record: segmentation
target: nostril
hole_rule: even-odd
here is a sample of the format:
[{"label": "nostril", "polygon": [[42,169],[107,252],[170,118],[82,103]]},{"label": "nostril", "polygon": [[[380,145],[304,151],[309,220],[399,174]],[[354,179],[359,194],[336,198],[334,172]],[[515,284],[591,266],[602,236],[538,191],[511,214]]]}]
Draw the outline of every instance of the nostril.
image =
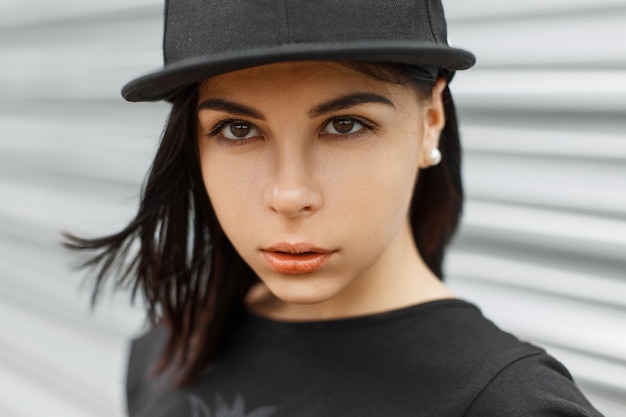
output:
[{"label": "nostril", "polygon": [[305,214],[309,214],[317,210],[321,205],[322,199],[320,191],[314,187],[308,184],[291,185],[287,184],[282,184],[271,187],[268,187],[264,195],[264,205],[274,212],[287,216],[293,216]]}]

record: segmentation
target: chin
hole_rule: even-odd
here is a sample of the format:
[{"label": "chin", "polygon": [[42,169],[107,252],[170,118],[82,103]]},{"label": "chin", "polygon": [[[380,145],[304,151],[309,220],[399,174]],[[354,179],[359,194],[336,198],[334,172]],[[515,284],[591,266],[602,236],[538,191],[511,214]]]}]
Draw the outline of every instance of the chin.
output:
[{"label": "chin", "polygon": [[[327,283],[313,282],[284,282],[276,283],[266,282],[267,287],[276,298],[285,303],[300,305],[311,305],[325,302],[335,297],[342,289],[335,285],[328,285]],[[302,280],[302,276],[296,279]]]}]

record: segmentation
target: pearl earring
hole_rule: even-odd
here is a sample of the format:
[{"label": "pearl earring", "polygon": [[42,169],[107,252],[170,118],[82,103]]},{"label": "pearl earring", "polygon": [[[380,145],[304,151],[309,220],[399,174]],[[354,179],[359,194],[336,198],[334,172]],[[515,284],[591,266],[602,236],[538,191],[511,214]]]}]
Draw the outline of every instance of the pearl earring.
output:
[{"label": "pearl earring", "polygon": [[441,162],[442,156],[441,152],[436,148],[435,148],[431,150],[430,151],[428,155],[428,161],[430,165],[431,166],[435,166],[439,164]]}]

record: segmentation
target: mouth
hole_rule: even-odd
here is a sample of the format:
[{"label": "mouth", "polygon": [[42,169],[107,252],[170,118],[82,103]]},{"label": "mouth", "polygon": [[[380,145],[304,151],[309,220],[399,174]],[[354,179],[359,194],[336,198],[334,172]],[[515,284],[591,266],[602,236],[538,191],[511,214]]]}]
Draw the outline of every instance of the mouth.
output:
[{"label": "mouth", "polygon": [[305,243],[292,244],[282,243],[260,250],[264,258],[269,267],[277,272],[284,274],[305,274],[314,272],[320,269],[328,262],[335,252],[327,249],[315,247]]}]

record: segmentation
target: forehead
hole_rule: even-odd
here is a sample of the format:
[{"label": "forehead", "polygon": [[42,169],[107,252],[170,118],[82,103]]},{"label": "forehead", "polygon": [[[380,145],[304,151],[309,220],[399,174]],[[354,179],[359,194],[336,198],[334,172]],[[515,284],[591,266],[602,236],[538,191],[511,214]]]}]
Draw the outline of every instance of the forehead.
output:
[{"label": "forehead", "polygon": [[305,61],[303,62],[291,62],[271,64],[235,71],[212,77],[203,81],[200,87],[200,98],[211,96],[230,96],[240,94],[254,94],[271,95],[309,91],[324,94],[339,94],[352,92],[356,90],[363,90],[385,95],[390,98],[401,90],[408,90],[398,85],[380,80],[341,63],[321,61]]}]

